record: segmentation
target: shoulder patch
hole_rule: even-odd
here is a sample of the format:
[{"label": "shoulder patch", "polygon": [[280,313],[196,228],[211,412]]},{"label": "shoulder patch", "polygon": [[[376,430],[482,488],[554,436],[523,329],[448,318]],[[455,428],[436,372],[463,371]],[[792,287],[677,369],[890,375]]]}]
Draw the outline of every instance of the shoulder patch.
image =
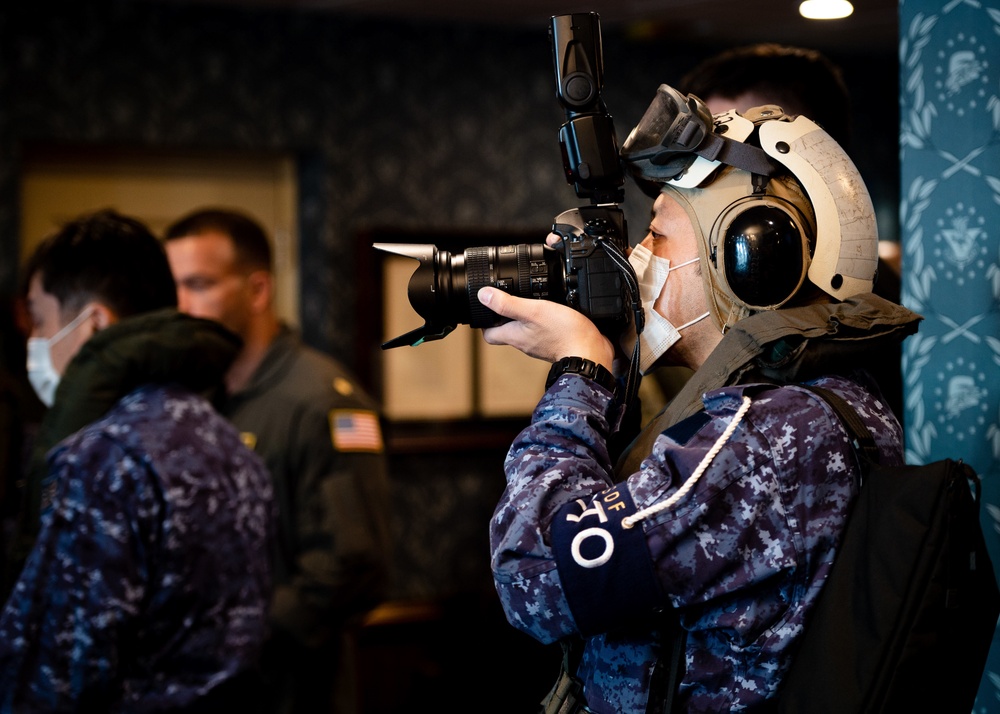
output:
[{"label": "shoulder patch", "polygon": [[347,379],[343,377],[337,377],[333,380],[332,385],[333,389],[339,394],[345,397],[351,396],[355,390],[354,385]]},{"label": "shoulder patch", "polygon": [[335,409],[330,411],[329,416],[332,444],[337,451],[352,452],[369,452],[378,453],[383,450],[383,442],[378,415],[374,411],[360,410]]}]

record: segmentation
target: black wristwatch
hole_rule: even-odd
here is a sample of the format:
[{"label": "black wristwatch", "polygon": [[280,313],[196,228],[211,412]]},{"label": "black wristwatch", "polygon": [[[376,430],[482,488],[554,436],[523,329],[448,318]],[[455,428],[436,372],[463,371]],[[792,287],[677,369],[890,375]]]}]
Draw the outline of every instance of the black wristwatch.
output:
[{"label": "black wristwatch", "polygon": [[615,392],[617,383],[613,375],[602,365],[590,360],[575,356],[569,356],[554,362],[549,372],[545,387],[547,391],[562,374],[578,374],[594,381],[611,392]]}]

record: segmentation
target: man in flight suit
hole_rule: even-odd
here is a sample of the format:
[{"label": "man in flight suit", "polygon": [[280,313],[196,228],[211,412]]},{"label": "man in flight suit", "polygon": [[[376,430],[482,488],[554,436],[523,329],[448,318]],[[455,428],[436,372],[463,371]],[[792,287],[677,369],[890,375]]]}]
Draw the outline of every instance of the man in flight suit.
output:
[{"label": "man in flight suit", "polygon": [[242,338],[244,346],[226,376],[228,397],[222,411],[240,430],[246,443],[261,455],[272,475],[280,516],[279,540],[275,556],[275,592],[271,607],[272,636],[265,646],[263,669],[271,693],[270,712],[353,712],[357,709],[350,627],[385,595],[388,576],[387,477],[378,409],[342,365],[303,344],[296,333],[278,318],[273,302],[274,286],[270,245],[263,230],[254,220],[233,210],[200,210],[177,221],[166,231],[166,250],[177,285],[179,310],[218,321]]}]

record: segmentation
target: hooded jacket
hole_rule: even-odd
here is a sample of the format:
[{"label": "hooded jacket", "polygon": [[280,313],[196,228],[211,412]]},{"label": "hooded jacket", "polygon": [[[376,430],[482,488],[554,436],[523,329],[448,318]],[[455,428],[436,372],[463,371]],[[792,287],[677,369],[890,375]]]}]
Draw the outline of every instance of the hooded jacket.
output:
[{"label": "hooded jacket", "polygon": [[238,432],[194,391],[216,387],[236,350],[237,341],[215,324],[164,311],[123,320],[94,335],[72,360],[58,389],[55,404],[44,420],[38,450],[47,454],[31,482],[35,521],[25,523],[23,543],[34,543],[0,617],[0,711],[185,711],[208,705],[221,709],[254,703],[247,679],[256,667],[265,633],[271,578],[267,552],[274,533],[274,510],[270,478],[261,460],[242,445]]},{"label": "hooded jacket", "polygon": [[224,375],[240,348],[240,339],[215,322],[183,315],[172,308],[123,319],[93,335],[69,363],[57,389],[53,405],[42,418],[32,450],[21,495],[17,528],[7,554],[8,561],[0,597],[8,594],[37,535],[42,494],[41,485],[47,471],[46,458],[50,450],[63,439],[103,416],[123,397],[141,385],[174,383],[215,400],[221,393]]}]

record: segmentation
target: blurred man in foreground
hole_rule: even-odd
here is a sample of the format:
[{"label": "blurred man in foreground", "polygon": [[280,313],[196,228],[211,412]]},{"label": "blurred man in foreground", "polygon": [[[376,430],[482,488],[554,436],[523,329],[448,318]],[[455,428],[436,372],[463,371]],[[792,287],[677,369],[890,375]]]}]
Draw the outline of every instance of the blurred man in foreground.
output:
[{"label": "blurred man in foreground", "polygon": [[[140,222],[106,211],[72,221],[38,247],[24,271],[32,325],[27,364],[30,381],[48,409],[37,440],[43,471],[33,473],[28,492],[38,497],[22,515],[27,528],[39,527],[33,547],[0,618],[0,710],[7,712],[99,711],[256,711],[258,662],[265,633],[271,574],[267,553],[275,528],[271,486],[263,463],[242,445],[237,432],[200,394],[219,391],[224,373],[239,349],[236,339],[216,324],[177,313],[170,270],[161,245]],[[41,523],[31,524],[38,509]]]}]

